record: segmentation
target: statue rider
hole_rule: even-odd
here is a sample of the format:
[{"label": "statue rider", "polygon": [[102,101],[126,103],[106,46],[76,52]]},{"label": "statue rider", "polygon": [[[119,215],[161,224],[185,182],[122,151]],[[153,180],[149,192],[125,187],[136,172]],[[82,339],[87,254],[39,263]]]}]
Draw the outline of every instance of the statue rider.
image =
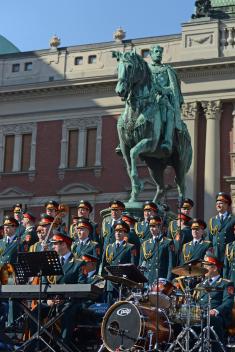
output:
[{"label": "statue rider", "polygon": [[156,92],[156,96],[158,104],[160,109],[162,122],[164,126],[163,129],[163,137],[161,145],[161,149],[165,153],[170,155],[172,151],[172,147],[175,128],[176,129],[181,132],[183,128],[181,118],[181,106],[183,103],[183,97],[181,92],[179,80],[175,71],[171,66],[166,64],[162,64],[162,57],[164,49],[161,46],[157,45],[150,48],[150,54],[152,61],[149,65],[153,78],[154,88]]}]

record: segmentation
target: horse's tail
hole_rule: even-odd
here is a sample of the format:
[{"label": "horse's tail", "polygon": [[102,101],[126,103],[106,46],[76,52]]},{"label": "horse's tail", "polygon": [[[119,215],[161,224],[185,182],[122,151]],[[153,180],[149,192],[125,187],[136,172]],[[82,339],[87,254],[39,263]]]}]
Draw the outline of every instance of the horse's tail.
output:
[{"label": "horse's tail", "polygon": [[182,131],[176,130],[176,148],[178,152],[179,161],[181,162],[184,167],[185,173],[187,173],[191,165],[192,161],[192,154],[193,154],[191,142],[191,138],[186,125],[182,120]]}]

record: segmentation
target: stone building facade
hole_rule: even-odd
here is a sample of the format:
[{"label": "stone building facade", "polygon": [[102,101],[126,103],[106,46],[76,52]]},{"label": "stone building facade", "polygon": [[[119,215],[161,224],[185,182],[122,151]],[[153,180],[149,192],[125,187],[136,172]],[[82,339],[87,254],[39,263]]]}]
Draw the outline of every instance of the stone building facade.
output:
[{"label": "stone building facade", "polygon": [[[4,216],[4,211],[17,202],[24,204],[37,215],[41,212],[46,201],[52,199],[70,206],[70,216],[74,213],[78,199],[88,199],[94,206],[94,217],[98,216],[100,210],[106,207],[109,200],[116,198],[127,201],[130,188],[130,183],[126,173],[124,162],[114,151],[117,144],[116,122],[123,108],[123,103],[115,94],[115,87],[117,79],[116,62],[112,55],[112,50],[128,51],[134,48],[149,61],[149,50],[152,45],[159,44],[164,47],[163,61],[174,66],[182,82],[182,90],[185,102],[182,111],[183,117],[190,131],[194,153],[192,165],[187,178],[187,196],[194,199],[196,205],[193,214],[207,219],[214,213],[215,194],[221,190],[231,192],[233,197],[233,207],[235,207],[235,30],[233,17],[235,1],[214,1],[213,5],[215,9],[220,8],[226,18],[202,18],[188,21],[182,25],[182,34],[127,40],[120,29],[113,42],[66,47],[52,45],[50,49],[31,52],[20,52],[16,49],[1,51],[0,62],[0,219]],[[165,174],[167,193],[167,202],[175,209],[177,202],[177,194],[172,170],[168,168]],[[138,168],[144,180],[144,190],[140,196],[140,201],[153,198],[154,186],[144,166],[140,161]]]}]

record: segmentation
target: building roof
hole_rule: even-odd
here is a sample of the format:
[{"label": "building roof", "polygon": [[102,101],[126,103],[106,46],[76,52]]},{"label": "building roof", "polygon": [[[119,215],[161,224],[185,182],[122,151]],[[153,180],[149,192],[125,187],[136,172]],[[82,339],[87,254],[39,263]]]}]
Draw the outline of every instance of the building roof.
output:
[{"label": "building roof", "polygon": [[20,52],[20,51],[17,47],[4,37],[5,36],[0,35],[0,55],[14,53]]},{"label": "building roof", "polygon": [[212,7],[221,7],[235,5],[235,0],[211,0],[211,3]]}]

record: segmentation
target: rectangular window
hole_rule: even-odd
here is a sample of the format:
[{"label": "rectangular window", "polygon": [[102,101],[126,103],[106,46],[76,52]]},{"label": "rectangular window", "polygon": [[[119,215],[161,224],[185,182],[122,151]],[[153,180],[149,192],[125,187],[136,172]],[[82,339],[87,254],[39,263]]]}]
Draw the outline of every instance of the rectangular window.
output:
[{"label": "rectangular window", "polygon": [[88,58],[88,64],[95,64],[97,61],[97,56],[95,55],[90,55]]},{"label": "rectangular window", "polygon": [[26,62],[24,65],[24,71],[32,71],[32,64],[33,66],[32,62]]},{"label": "rectangular window", "polygon": [[68,166],[69,168],[73,168],[77,166],[78,152],[78,130],[70,130],[69,132],[68,151]]},{"label": "rectangular window", "polygon": [[144,49],[142,50],[141,51],[141,55],[144,59],[145,58],[149,57],[150,53],[150,50],[148,49]]},{"label": "rectangular window", "polygon": [[96,141],[97,129],[95,128],[90,128],[92,129],[87,129],[87,134],[86,153],[86,165],[87,167],[91,167],[95,165],[96,157]]},{"label": "rectangular window", "polygon": [[13,64],[12,67],[12,72],[15,73],[20,71],[20,64],[16,63],[18,64]]},{"label": "rectangular window", "polygon": [[74,64],[77,65],[82,65],[83,63],[83,57],[81,56],[77,57],[75,57],[75,59]]},{"label": "rectangular window", "polygon": [[14,148],[14,142],[15,136],[13,135],[6,135],[5,137],[5,141],[4,158],[4,172],[12,172],[13,166]]},{"label": "rectangular window", "polygon": [[28,171],[30,166],[31,147],[32,135],[30,134],[23,134],[22,137],[22,144],[21,161],[21,171]]}]

